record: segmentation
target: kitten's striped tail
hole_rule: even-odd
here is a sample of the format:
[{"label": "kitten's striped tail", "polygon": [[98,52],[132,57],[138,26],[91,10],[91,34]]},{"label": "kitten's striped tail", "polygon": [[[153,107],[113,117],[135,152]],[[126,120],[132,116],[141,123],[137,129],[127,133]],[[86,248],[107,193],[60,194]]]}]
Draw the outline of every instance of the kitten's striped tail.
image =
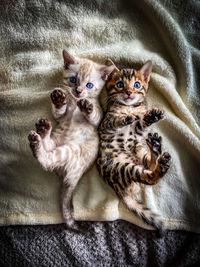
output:
[{"label": "kitten's striped tail", "polygon": [[83,233],[87,232],[87,229],[81,226],[74,220],[74,216],[72,200],[72,195],[74,190],[74,186],[72,185],[67,184],[63,184],[62,193],[62,211],[64,220],[68,228],[74,230],[74,231]]},{"label": "kitten's striped tail", "polygon": [[124,203],[129,210],[133,212],[140,217],[141,217],[144,222],[151,225],[152,226],[156,229],[158,230],[159,237],[160,236],[162,236],[164,230],[162,221],[160,220],[158,215],[154,213],[142,203],[136,199],[137,198],[133,195],[128,194],[126,195],[125,195],[121,198]]}]

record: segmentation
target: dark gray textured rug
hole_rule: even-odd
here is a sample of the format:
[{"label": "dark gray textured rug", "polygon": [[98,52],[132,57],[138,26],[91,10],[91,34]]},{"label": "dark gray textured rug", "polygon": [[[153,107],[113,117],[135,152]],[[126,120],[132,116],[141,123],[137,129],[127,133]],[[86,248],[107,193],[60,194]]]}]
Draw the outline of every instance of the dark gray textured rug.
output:
[{"label": "dark gray textured rug", "polygon": [[152,267],[161,266],[159,267],[168,266],[172,267],[183,266],[198,266],[198,261],[200,264],[200,235],[192,233],[180,231],[167,231],[161,239],[156,238],[155,233],[151,231],[144,230],[124,221],[117,221],[113,222],[84,222],[83,225],[89,225],[90,229],[86,234],[79,234],[66,230],[65,225],[31,226],[22,226],[0,227],[0,266],[12,267],[19,266],[100,266],[148,266]]}]

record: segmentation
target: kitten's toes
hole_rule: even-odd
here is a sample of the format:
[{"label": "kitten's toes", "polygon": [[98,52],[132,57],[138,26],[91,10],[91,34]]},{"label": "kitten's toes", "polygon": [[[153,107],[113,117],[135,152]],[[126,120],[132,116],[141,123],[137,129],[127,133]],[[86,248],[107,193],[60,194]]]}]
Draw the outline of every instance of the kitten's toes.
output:
[{"label": "kitten's toes", "polygon": [[153,152],[155,152],[155,154],[161,154],[161,144],[162,138],[160,135],[159,137],[157,133],[151,134],[153,133],[149,133],[148,136],[148,138],[146,140],[148,145]]},{"label": "kitten's toes", "polygon": [[43,138],[51,131],[52,127],[51,122],[46,119],[41,119],[38,121],[39,122],[35,124],[36,128],[36,132]]},{"label": "kitten's toes", "polygon": [[31,131],[28,137],[29,143],[32,150],[34,156],[36,157],[36,153],[38,149],[39,149],[41,144],[40,143],[41,139],[39,135],[34,131]]},{"label": "kitten's toes", "polygon": [[159,160],[159,163],[164,164],[169,162],[171,158],[171,155],[167,152],[166,152],[162,154]]},{"label": "kitten's toes", "polygon": [[153,109],[149,111],[145,114],[143,120],[147,123],[145,124],[150,125],[154,123],[159,121],[160,120],[164,119],[164,112],[161,110],[157,108],[153,108]]},{"label": "kitten's toes", "polygon": [[123,120],[122,125],[123,126],[130,125],[131,124],[135,121],[139,119],[138,115],[137,117],[136,117],[132,115],[129,115]]},{"label": "kitten's toes", "polygon": [[54,89],[54,90],[51,94],[50,96],[53,103],[56,107],[56,108],[60,108],[64,105],[67,104],[67,98],[66,94],[63,90],[59,89]]},{"label": "kitten's toes", "polygon": [[170,166],[169,162],[171,158],[170,154],[167,152],[163,153],[158,159],[158,163],[160,168],[160,176],[163,176],[168,170]]},{"label": "kitten's toes", "polygon": [[92,104],[86,99],[82,99],[77,102],[77,106],[79,107],[81,111],[89,115],[90,114],[92,113],[93,109],[93,104]]}]

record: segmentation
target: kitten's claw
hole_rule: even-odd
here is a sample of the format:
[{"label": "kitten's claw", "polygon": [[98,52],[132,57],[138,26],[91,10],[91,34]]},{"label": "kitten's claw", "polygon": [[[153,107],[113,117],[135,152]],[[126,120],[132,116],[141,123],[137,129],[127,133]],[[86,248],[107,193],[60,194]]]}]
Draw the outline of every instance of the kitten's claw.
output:
[{"label": "kitten's claw", "polygon": [[37,151],[40,147],[40,137],[35,131],[31,131],[28,137],[29,143],[32,150],[34,156],[36,157],[36,153]]},{"label": "kitten's claw", "polygon": [[35,124],[36,128],[36,132],[43,138],[48,134],[52,127],[51,122],[46,119],[41,119],[38,121],[39,122]]},{"label": "kitten's claw", "polygon": [[51,94],[50,96],[53,103],[56,107],[56,108],[60,108],[64,105],[67,104],[67,97],[65,92],[60,89],[55,89]]},{"label": "kitten's claw", "polygon": [[93,104],[92,104],[86,99],[82,99],[77,102],[77,106],[80,108],[81,112],[83,112],[87,114],[88,115],[92,113],[93,109]]},{"label": "kitten's claw", "polygon": [[162,110],[155,108],[149,111],[145,114],[143,119],[148,126],[154,123],[159,121],[160,120],[164,119],[164,112]]},{"label": "kitten's claw", "polygon": [[151,134],[153,133],[149,133],[148,135],[148,139],[147,137],[146,141],[151,150],[157,154],[161,154],[162,150],[161,152],[161,144],[162,138],[160,135],[159,137],[157,133]]}]

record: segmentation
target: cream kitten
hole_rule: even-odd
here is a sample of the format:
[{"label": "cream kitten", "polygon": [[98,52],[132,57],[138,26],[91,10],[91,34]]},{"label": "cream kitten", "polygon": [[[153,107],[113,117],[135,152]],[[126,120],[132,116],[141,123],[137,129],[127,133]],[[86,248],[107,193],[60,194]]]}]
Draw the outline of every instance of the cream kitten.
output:
[{"label": "cream kitten", "polygon": [[73,191],[83,174],[95,161],[98,151],[98,139],[97,128],[102,117],[102,111],[98,101],[98,97],[103,87],[108,76],[114,68],[114,66],[101,65],[87,59],[74,57],[64,50],[63,52],[64,62],[64,89],[57,88],[51,93],[52,107],[52,112],[57,124],[52,133],[52,127],[51,122],[46,119],[40,119],[36,126],[36,132],[32,130],[28,137],[33,154],[44,169],[51,171],[55,171],[59,176],[63,178],[62,207],[63,216],[67,226],[78,231],[79,227],[74,221],[73,215],[72,198]]}]

